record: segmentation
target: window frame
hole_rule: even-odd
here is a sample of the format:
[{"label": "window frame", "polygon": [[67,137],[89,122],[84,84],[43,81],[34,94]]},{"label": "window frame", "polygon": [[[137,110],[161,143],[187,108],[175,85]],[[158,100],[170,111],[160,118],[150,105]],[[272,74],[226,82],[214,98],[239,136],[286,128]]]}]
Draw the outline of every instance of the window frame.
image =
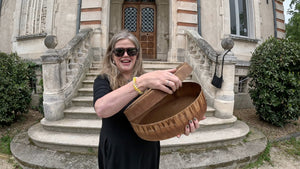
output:
[{"label": "window frame", "polygon": [[[241,37],[254,38],[254,15],[253,0],[244,0],[246,6],[247,24],[247,35],[241,35],[240,32],[240,25],[239,8],[239,0],[231,0],[234,1],[234,6],[235,10],[234,12],[235,16],[234,20],[235,18],[236,29],[236,33],[232,33],[231,25],[230,28],[230,34],[233,36]],[[230,25],[232,21],[231,10],[230,8],[230,19],[231,19],[230,23]],[[229,5],[231,9],[232,7],[230,2],[229,0]]]}]

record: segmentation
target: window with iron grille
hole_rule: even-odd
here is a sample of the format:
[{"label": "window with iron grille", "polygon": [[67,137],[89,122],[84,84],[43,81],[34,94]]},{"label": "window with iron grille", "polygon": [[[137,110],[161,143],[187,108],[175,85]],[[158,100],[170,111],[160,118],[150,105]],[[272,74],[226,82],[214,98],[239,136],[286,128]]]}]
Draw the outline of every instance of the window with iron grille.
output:
[{"label": "window with iron grille", "polygon": [[247,93],[248,91],[248,77],[246,76],[240,76],[239,78],[238,89],[238,93]]}]

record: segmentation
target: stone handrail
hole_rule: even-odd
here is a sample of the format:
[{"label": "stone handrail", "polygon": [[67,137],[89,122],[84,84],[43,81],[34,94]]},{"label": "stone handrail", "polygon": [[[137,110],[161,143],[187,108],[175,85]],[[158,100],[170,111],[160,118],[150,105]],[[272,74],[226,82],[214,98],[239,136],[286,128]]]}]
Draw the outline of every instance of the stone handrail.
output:
[{"label": "stone handrail", "polygon": [[[211,84],[212,79],[214,74],[216,62],[216,57],[218,56],[218,69],[217,75],[220,76],[220,71],[221,67],[220,64],[222,60],[223,52],[221,55],[213,49],[209,43],[202,38],[196,31],[190,30],[185,30],[186,42],[186,46],[185,51],[186,53],[185,62],[189,63],[193,68],[193,72],[192,76],[194,80],[198,82],[201,86],[206,98],[208,105],[215,108],[215,116],[219,118],[232,118],[233,114],[234,104],[234,81],[235,69],[236,57],[230,52],[226,55],[224,60],[223,79],[222,87],[219,89],[215,87]],[[222,45],[224,49],[227,49],[223,46],[223,42],[222,40]],[[230,49],[233,47],[233,42],[232,45]]]},{"label": "stone handrail", "polygon": [[45,54],[41,55],[42,62],[43,80],[43,84],[44,90],[43,97],[44,101],[43,102],[45,118],[50,121],[55,121],[63,118],[64,116],[63,111],[71,102],[72,97],[76,94],[77,88],[79,88],[80,83],[84,78],[88,68],[89,68],[93,58],[93,54],[91,44],[91,38],[93,33],[92,29],[83,29],[64,47],[61,49],[54,49],[57,44],[56,37],[51,35],[46,37],[45,44],[48,48]]}]

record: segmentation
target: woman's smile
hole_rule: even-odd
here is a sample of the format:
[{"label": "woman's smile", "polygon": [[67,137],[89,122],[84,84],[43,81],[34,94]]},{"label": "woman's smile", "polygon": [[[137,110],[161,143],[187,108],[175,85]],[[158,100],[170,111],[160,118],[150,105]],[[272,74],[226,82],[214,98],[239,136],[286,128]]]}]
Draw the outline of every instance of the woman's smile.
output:
[{"label": "woman's smile", "polygon": [[115,45],[115,49],[123,49],[125,50],[123,56],[116,56],[116,54],[113,54],[113,59],[115,63],[115,64],[118,68],[118,69],[122,74],[126,76],[127,75],[131,75],[133,69],[136,61],[137,56],[136,55],[132,56],[129,56],[128,53],[128,49],[132,48],[136,48],[133,42],[128,39],[121,39],[123,40],[119,40]]}]

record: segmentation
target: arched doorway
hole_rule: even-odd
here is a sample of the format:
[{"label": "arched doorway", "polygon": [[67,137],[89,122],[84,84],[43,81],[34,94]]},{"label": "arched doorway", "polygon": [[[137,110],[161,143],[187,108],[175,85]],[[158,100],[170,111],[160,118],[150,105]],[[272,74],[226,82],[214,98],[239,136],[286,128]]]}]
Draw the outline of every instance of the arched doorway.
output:
[{"label": "arched doorway", "polygon": [[133,33],[139,40],[141,44],[142,52],[143,59],[156,59],[156,39],[157,35],[156,26],[156,7],[155,0],[125,0],[123,4],[122,11],[122,29],[126,29]]}]

